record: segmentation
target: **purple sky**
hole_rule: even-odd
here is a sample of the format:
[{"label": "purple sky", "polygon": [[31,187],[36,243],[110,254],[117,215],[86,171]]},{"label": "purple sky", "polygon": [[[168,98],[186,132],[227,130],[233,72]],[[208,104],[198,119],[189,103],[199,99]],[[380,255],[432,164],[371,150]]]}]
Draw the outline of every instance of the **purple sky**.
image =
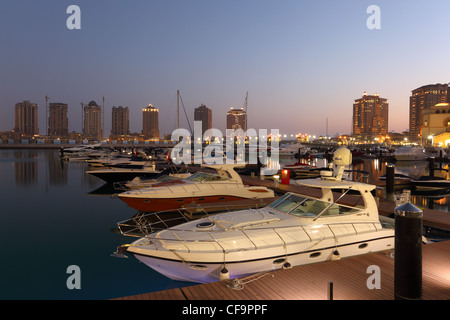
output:
[{"label": "purple sky", "polygon": [[[14,104],[27,99],[39,105],[40,134],[45,134],[45,94],[53,101],[69,104],[69,130],[81,131],[81,102],[95,101],[100,104],[105,95],[105,131],[109,134],[111,127],[111,110],[113,106],[128,106],[130,110],[130,128],[137,133],[142,130],[142,109],[150,103],[160,109],[160,134],[171,133],[176,127],[176,91],[179,90],[191,121],[194,109],[203,103],[213,110],[213,126],[224,131],[229,107],[242,107],[248,90],[249,128],[279,129],[282,134],[310,133],[316,135],[325,134],[327,117],[329,135],[351,132],[352,104],[365,90],[370,94],[378,93],[389,102],[389,130],[399,132],[408,128],[409,97],[412,90],[426,84],[450,82],[450,42],[448,38],[450,4],[449,0],[407,1],[322,0],[318,1],[286,0],[145,0],[122,1],[116,0],[76,1],[46,0],[35,1],[3,0],[0,4],[0,131],[14,128]],[[67,7],[74,4],[81,8],[81,30],[70,30],[66,28]],[[381,29],[369,30],[365,24],[370,15],[365,10],[375,3],[381,10]],[[182,111],[181,126],[188,128]]]}]

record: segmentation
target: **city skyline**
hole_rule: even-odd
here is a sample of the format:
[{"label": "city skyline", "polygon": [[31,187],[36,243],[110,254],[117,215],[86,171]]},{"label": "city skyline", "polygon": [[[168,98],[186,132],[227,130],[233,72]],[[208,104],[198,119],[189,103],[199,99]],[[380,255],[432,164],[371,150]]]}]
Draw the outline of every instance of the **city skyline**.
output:
[{"label": "city skyline", "polygon": [[[0,106],[0,132],[13,129],[15,103],[27,100],[38,105],[40,134],[45,134],[45,96],[50,97],[49,103],[61,102],[68,105],[69,131],[82,132],[80,102],[99,101],[105,96],[105,135],[111,132],[111,110],[113,106],[130,106],[130,132],[140,132],[142,128],[141,109],[152,103],[160,110],[160,136],[172,132],[177,126],[177,110],[176,91],[180,90],[189,118],[193,121],[194,109],[205,103],[214,113],[213,127],[225,131],[226,113],[230,107],[241,108],[248,90],[248,128],[280,129],[282,133],[307,133],[324,136],[328,120],[328,135],[351,133],[353,101],[364,92],[376,92],[389,101],[389,131],[401,132],[408,129],[409,102],[411,91],[424,85],[449,82],[450,63],[443,54],[450,45],[442,40],[441,31],[449,26],[445,14],[450,8],[450,3],[443,1],[416,2],[407,4],[389,1],[267,1],[229,1],[225,2],[197,1],[134,1],[132,5],[116,1],[76,1],[81,10],[81,30],[69,30],[66,26],[68,1],[2,1],[0,13],[1,39],[5,49],[0,52],[2,62]],[[366,24],[369,16],[366,9],[373,4],[380,7],[380,29],[370,30]],[[180,112],[180,126],[187,128],[184,112]],[[411,46],[420,40],[421,46]]]}]

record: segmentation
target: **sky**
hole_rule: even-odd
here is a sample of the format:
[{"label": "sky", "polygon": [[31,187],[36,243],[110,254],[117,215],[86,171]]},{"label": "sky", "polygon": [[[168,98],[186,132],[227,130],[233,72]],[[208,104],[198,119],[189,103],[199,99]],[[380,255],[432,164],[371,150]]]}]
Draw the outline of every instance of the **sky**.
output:
[{"label": "sky", "polygon": [[[213,111],[213,127],[225,132],[226,114],[230,107],[241,108],[248,92],[248,127],[256,129],[278,129],[283,134],[308,133],[312,135],[330,135],[351,133],[352,103],[365,92],[389,99],[389,131],[401,132],[408,129],[409,98],[412,90],[425,84],[450,83],[450,42],[448,38],[450,0],[411,1],[399,0],[97,0],[0,0],[0,132],[14,128],[14,105],[24,99],[38,104],[40,133],[45,135],[45,96],[50,97],[50,102],[66,102],[69,107],[69,130],[81,131],[81,104],[93,100],[100,104],[105,96],[105,132],[109,134],[111,127],[111,110],[113,106],[128,106],[130,110],[130,128],[132,132],[142,132],[142,108],[152,104],[158,108],[161,135],[172,132],[177,127],[177,90],[180,90],[182,101],[192,126],[194,109],[203,103]],[[80,7],[80,29],[68,29],[66,23],[72,14],[66,12],[70,4]],[[371,4],[380,7],[379,29],[368,29],[367,22],[374,14],[366,11]],[[180,114],[181,127],[189,129],[183,110]]]}]

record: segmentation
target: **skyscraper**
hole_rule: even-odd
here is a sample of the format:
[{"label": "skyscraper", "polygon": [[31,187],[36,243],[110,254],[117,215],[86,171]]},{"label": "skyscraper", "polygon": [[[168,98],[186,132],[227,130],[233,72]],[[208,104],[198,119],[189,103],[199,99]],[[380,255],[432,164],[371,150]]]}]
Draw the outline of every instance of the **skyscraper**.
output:
[{"label": "skyscraper", "polygon": [[202,105],[195,109],[194,112],[194,121],[202,121],[202,136],[205,132],[205,131],[212,128],[212,111],[203,104]]},{"label": "skyscraper", "polygon": [[68,119],[67,115],[68,109],[68,105],[61,103],[49,103],[49,115],[48,124],[49,126],[48,131],[48,135],[53,136],[61,137],[65,137],[69,135],[68,124]]},{"label": "skyscraper", "polygon": [[112,126],[111,135],[127,135],[130,133],[129,126],[129,111],[128,107],[124,107],[120,106],[118,107],[113,107],[112,110]]},{"label": "skyscraper", "polygon": [[246,110],[245,112],[243,108],[238,109],[230,108],[230,109],[227,113],[227,129],[242,129],[245,133],[247,129],[247,115]]},{"label": "skyscraper", "polygon": [[144,139],[159,139],[160,135],[159,130],[159,121],[158,123],[159,110],[156,108],[151,104],[146,108],[143,108],[143,128],[142,133],[144,137]]},{"label": "skyscraper", "polygon": [[409,128],[410,139],[415,140],[420,139],[421,132],[421,128],[423,124],[423,116],[422,114],[423,110],[429,109],[437,104],[441,103],[450,102],[450,91],[447,84],[432,84],[426,85],[413,90],[410,99]]},{"label": "skyscraper", "polygon": [[14,131],[20,133],[25,136],[32,136],[39,133],[38,122],[38,107],[36,103],[31,103],[27,100],[22,102],[15,105],[15,126]]},{"label": "skyscraper", "polygon": [[353,134],[368,137],[379,135],[386,135],[388,132],[388,106],[387,99],[383,98],[380,98],[378,94],[373,95],[369,95],[364,91],[363,97],[355,100],[353,107]]},{"label": "skyscraper", "polygon": [[102,139],[102,107],[97,105],[96,101],[90,101],[89,104],[84,106],[83,122],[84,124],[83,133],[86,138]]}]

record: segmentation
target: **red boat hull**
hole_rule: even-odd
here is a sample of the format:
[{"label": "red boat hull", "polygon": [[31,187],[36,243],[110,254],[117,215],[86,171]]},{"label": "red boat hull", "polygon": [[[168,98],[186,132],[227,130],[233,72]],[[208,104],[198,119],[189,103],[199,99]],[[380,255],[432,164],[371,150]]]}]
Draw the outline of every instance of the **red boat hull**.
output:
[{"label": "red boat hull", "polygon": [[234,196],[219,196],[221,195],[199,197],[179,198],[174,198],[154,199],[122,197],[121,198],[119,194],[119,198],[133,208],[140,211],[153,212],[171,210],[192,206],[199,204],[212,203],[217,203],[236,200],[246,199],[246,198]]}]

